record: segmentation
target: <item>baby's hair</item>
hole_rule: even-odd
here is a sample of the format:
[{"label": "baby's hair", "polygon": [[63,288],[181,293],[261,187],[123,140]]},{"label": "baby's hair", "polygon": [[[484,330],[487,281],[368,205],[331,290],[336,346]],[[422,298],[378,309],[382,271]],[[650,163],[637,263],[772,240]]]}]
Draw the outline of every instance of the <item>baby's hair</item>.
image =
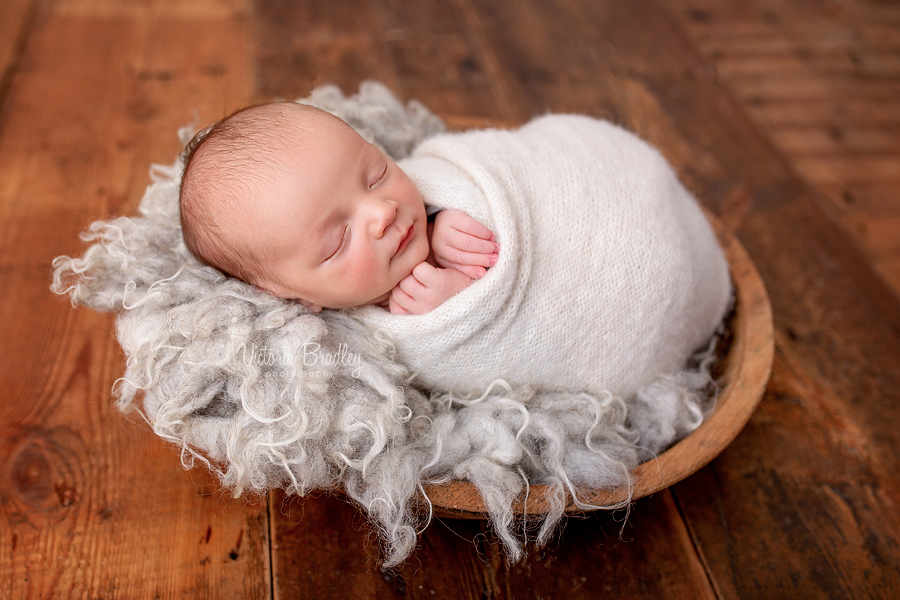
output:
[{"label": "baby's hair", "polygon": [[263,248],[251,248],[240,230],[228,232],[227,223],[239,227],[247,223],[241,212],[253,211],[252,204],[260,202],[260,190],[266,189],[266,182],[277,175],[270,159],[274,151],[286,142],[285,111],[292,110],[316,111],[294,103],[276,103],[250,106],[239,110],[197,133],[182,151],[184,168],[179,196],[180,218],[184,241],[189,251],[201,262],[248,283],[261,286],[266,276],[268,260]]}]

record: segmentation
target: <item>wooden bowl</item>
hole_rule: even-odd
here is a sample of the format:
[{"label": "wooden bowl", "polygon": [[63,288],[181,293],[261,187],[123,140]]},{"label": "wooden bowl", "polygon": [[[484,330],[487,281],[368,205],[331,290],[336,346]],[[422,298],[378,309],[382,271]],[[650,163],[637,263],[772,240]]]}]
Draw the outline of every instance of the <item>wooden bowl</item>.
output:
[{"label": "wooden bowl", "polygon": [[[771,372],[774,350],[774,340],[771,308],[765,288],[757,270],[745,250],[715,217],[706,213],[727,256],[736,293],[736,303],[730,322],[731,341],[717,377],[719,396],[714,411],[698,429],[655,459],[638,466],[633,470],[634,482],[631,499],[635,500],[663,489],[689,476],[710,462],[734,439],[749,419],[760,400]],[[486,508],[476,487],[468,482],[456,481],[438,485],[426,486],[425,491],[433,506],[434,515],[446,518],[486,519]],[[540,515],[548,512],[547,485],[530,487],[527,506],[520,500],[514,507],[517,514]],[[628,489],[595,489],[581,492],[581,501],[597,506],[614,505],[628,499]],[[582,511],[570,503],[567,513],[577,513]]]}]

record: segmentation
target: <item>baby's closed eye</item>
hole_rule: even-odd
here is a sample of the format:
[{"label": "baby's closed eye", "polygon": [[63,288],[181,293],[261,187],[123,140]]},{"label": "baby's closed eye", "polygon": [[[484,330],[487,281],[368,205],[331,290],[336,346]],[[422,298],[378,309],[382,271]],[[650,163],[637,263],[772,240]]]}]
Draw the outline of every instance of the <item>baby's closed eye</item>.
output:
[{"label": "baby's closed eye", "polygon": [[350,236],[350,229],[349,224],[344,226],[343,231],[342,229],[341,237],[336,248],[326,258],[323,262],[331,260],[338,255],[341,251],[346,246]]},{"label": "baby's closed eye", "polygon": [[381,169],[381,170],[377,172],[375,179],[368,185],[369,189],[374,189],[378,188],[382,184],[383,184],[387,177],[389,166],[386,161]]}]

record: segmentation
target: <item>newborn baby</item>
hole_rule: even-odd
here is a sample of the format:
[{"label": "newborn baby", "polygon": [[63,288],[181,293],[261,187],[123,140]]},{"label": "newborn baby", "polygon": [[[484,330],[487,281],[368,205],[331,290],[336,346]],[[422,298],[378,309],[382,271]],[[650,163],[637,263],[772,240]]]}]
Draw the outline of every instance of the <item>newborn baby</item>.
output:
[{"label": "newborn baby", "polygon": [[187,247],[203,262],[277,296],[298,300],[316,313],[325,308],[346,308],[374,304],[383,306],[395,314],[422,314],[431,310],[478,279],[497,262],[499,249],[491,230],[458,210],[439,211],[429,223],[423,198],[416,187],[396,164],[337,117],[314,107],[286,102],[261,105],[241,110],[195,137],[188,148],[180,196],[182,230]]},{"label": "newborn baby", "polygon": [[[240,111],[197,137],[189,147],[180,200],[185,243],[202,261],[280,297],[297,299],[313,310],[352,308],[356,323],[395,341],[397,359],[408,367],[423,388],[480,396],[500,379],[513,387],[631,397],[658,379],[680,371],[693,352],[706,345],[725,315],[731,292],[727,261],[699,207],[658,151],[629,132],[606,121],[575,115],[545,115],[514,131],[486,130],[437,135],[423,141],[398,165],[337,118],[317,109],[293,103],[276,103]],[[430,230],[425,206],[441,208]]]}]

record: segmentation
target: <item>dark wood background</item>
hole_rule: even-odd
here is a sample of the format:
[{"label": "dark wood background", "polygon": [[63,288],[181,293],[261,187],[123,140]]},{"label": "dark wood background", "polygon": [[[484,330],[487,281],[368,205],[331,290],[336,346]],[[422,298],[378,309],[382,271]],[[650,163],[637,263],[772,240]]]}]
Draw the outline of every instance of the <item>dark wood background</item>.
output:
[{"label": "dark wood background", "polygon": [[[900,598],[900,403],[900,5],[877,0],[633,0],[352,0],[4,0],[0,5],[0,505],[0,598],[619,598]],[[335,82],[351,93],[363,78],[381,79],[403,98],[417,98],[439,113],[521,122],[547,111],[582,112],[622,123],[661,148],[687,185],[732,229],[754,259],[772,296],[777,344],[773,376],[761,405],[739,438],[712,464],[673,488],[637,502],[619,540],[622,514],[570,519],[554,543],[509,566],[483,522],[433,522],[405,567],[382,573],[372,532],[356,510],[334,498],[229,498],[202,469],[184,471],[176,452],[154,437],[140,417],[121,415],[112,404],[110,388],[124,367],[109,315],[74,309],[48,291],[51,258],[83,251],[76,234],[91,221],[134,212],[152,162],[169,163],[179,150],[174,130],[194,119],[203,124],[252,101],[303,96],[319,83]]]}]

